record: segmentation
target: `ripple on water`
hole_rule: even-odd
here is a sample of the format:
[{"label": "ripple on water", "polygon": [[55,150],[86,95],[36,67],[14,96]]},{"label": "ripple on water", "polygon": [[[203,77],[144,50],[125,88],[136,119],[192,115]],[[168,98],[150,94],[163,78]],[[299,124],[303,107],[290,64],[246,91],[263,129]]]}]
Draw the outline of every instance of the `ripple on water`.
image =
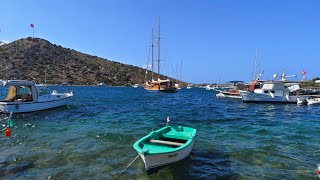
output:
[{"label": "ripple on water", "polygon": [[[143,161],[139,157],[124,173],[121,179],[291,179],[301,179],[316,178],[316,174],[303,173],[307,170],[314,170],[319,161],[320,111],[320,106],[303,106],[276,104],[247,104],[237,100],[227,99],[216,99],[214,92],[201,89],[182,90],[175,94],[148,93],[141,88],[109,87],[72,87],[75,93],[73,104],[65,107],[32,113],[15,114],[13,118],[15,126],[12,128],[13,136],[9,138],[0,135],[0,179],[112,179],[122,171],[137,155],[132,146],[135,141],[152,131],[163,127],[166,123],[166,117],[170,116],[171,124],[191,126],[197,129],[196,141],[191,155],[181,162],[168,166],[149,176],[145,172]],[[60,86],[54,89],[65,91],[65,87]]]}]

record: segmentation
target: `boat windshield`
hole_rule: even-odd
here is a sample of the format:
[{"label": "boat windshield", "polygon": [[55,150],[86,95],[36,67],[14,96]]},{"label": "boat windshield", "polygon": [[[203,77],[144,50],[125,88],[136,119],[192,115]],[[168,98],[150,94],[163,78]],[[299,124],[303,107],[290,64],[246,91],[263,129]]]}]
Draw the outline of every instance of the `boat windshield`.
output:
[{"label": "boat windshield", "polygon": [[31,86],[12,86],[14,85],[10,86],[8,92],[6,100],[9,101],[32,101],[32,95]]},{"label": "boat windshield", "polygon": [[41,95],[50,94],[50,93],[49,89],[40,89],[39,92],[40,97]]}]

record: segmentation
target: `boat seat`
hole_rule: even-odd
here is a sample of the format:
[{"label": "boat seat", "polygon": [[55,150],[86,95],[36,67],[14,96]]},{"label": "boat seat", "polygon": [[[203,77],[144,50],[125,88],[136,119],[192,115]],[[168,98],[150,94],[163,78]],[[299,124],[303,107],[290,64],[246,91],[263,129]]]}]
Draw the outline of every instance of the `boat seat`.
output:
[{"label": "boat seat", "polygon": [[32,100],[32,95],[27,93],[23,93],[25,94],[21,94],[21,99],[24,101],[28,101]]},{"label": "boat seat", "polygon": [[150,142],[152,143],[156,143],[169,145],[180,146],[181,146],[185,143],[172,142],[170,141],[156,140],[151,139]]},{"label": "boat seat", "polygon": [[179,139],[188,140],[190,137],[190,133],[186,132],[177,132],[171,133],[173,132],[167,132],[169,133],[165,133],[161,134],[164,136],[162,137],[174,139]]}]

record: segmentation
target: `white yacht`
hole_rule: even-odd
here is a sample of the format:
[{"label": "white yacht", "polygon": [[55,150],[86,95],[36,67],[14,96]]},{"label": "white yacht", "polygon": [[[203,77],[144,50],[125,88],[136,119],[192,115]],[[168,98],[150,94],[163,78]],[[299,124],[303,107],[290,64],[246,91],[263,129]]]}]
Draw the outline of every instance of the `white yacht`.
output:
[{"label": "white yacht", "polygon": [[247,91],[240,91],[240,92],[243,102],[269,102],[290,103],[297,103],[298,98],[300,102],[305,100],[310,96],[306,95],[301,95],[300,92],[300,87],[298,83],[294,83],[279,81],[270,81],[268,82],[264,82],[262,88],[256,89],[255,88],[253,92]]},{"label": "white yacht", "polygon": [[36,85],[33,81],[15,80],[8,80],[10,81],[4,82],[4,86],[9,86],[8,92],[6,98],[0,101],[0,113],[19,113],[36,111],[48,109],[66,105],[73,97],[73,92],[61,93],[55,92],[57,91],[50,92],[48,85]]}]

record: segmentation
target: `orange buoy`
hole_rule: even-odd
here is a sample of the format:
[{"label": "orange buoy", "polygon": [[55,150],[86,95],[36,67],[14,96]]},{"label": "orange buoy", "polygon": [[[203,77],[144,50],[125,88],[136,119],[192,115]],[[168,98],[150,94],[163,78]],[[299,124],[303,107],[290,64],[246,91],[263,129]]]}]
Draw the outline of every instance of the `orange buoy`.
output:
[{"label": "orange buoy", "polygon": [[7,137],[11,136],[11,130],[8,126],[6,129],[6,135]]}]

